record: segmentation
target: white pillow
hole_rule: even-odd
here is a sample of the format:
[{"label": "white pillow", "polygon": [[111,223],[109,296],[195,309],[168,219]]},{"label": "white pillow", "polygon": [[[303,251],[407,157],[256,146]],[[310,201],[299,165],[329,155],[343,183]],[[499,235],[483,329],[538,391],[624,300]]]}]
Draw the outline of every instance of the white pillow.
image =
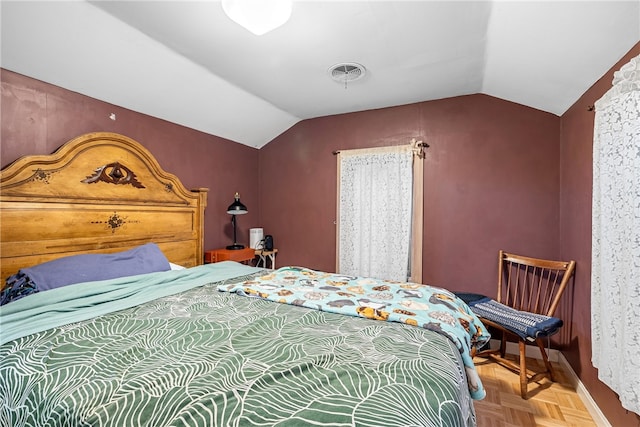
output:
[{"label": "white pillow", "polygon": [[169,262],[169,263],[171,270],[182,270],[186,268],[180,265]]}]

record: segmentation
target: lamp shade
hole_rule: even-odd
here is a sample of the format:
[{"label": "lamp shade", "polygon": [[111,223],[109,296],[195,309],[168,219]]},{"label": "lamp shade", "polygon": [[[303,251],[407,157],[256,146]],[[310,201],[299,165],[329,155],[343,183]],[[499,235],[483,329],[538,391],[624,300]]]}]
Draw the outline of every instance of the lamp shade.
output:
[{"label": "lamp shade", "polygon": [[292,10],[292,0],[222,0],[222,6],[224,11],[228,17],[249,31],[256,35],[262,35],[284,24],[290,17]]},{"label": "lamp shade", "polygon": [[227,213],[233,215],[239,215],[248,213],[248,211],[245,205],[241,203],[239,197],[239,193],[235,192],[235,198],[234,202],[230,205],[229,206],[227,210]]}]

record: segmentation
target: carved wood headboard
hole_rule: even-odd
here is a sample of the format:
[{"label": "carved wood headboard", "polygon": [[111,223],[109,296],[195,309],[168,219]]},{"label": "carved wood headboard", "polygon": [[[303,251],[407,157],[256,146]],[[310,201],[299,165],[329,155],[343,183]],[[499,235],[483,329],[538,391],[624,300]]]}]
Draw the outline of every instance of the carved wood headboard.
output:
[{"label": "carved wood headboard", "polygon": [[157,243],[170,261],[188,267],[203,264],[204,218],[208,189],[204,188],[188,191],[175,175],[163,171],[150,152],[134,140],[118,134],[101,132],[82,135],[66,143],[53,154],[22,157],[0,172],[0,247],[1,289],[6,278],[22,268],[65,256],[87,253],[106,253],[122,251],[149,242]]}]

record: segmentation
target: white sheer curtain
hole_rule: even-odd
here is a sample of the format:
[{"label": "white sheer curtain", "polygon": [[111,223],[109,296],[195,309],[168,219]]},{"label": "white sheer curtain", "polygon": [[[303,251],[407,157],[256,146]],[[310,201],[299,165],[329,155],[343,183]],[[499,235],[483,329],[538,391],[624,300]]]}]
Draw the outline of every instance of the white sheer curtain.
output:
[{"label": "white sheer curtain", "polygon": [[370,149],[341,151],[338,156],[339,173],[338,186],[338,272],[347,275],[365,276],[400,281],[407,281],[409,273],[411,228],[412,221],[413,149],[410,145]]},{"label": "white sheer curtain", "polygon": [[640,73],[640,55],[614,74],[613,87],[596,104],[593,157],[592,264],[591,304],[592,320],[592,363],[598,370],[598,378],[618,394],[624,408],[640,414]]}]

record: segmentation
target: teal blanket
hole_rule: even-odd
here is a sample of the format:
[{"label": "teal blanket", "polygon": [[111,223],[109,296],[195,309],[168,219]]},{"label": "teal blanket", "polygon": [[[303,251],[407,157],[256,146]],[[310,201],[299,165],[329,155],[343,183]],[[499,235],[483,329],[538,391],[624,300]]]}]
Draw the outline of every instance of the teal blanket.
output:
[{"label": "teal blanket", "polygon": [[477,317],[465,303],[448,290],[421,284],[397,282],[363,277],[353,277],[316,271],[300,267],[284,267],[250,280],[219,286],[219,290],[263,298],[271,301],[302,306],[323,311],[378,320],[403,323],[431,330],[444,335],[454,342],[461,354],[467,373],[470,393],[474,399],[482,399],[486,394],[475,368],[471,354],[472,346],[482,346],[490,339],[490,335]]},{"label": "teal blanket", "polygon": [[0,307],[0,344],[54,327],[89,319],[144,303],[162,297],[178,293],[205,284],[253,273],[261,270],[234,262],[212,263],[188,269],[153,273],[95,282],[87,282],[37,293]]}]

